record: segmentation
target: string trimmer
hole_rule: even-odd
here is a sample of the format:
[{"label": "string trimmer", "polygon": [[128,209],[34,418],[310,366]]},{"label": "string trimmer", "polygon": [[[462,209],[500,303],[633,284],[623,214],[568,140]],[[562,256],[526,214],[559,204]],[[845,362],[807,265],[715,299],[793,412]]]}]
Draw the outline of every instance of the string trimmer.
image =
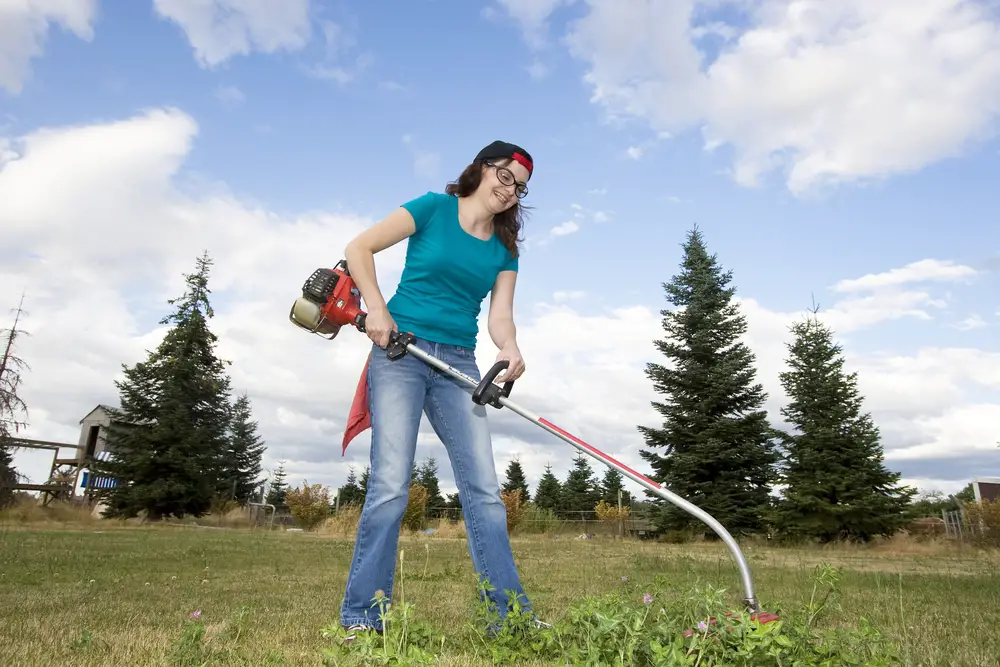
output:
[{"label": "string trimmer", "polygon": [[[726,544],[739,569],[744,594],[743,602],[752,619],[762,623],[774,622],[779,617],[769,612],[761,612],[748,564],[738,544],[722,524],[702,509],[545,419],[519,406],[509,398],[514,382],[507,382],[501,387],[493,381],[509,365],[506,360],[498,361],[478,382],[434,356],[425,352],[415,345],[412,333],[393,332],[386,350],[389,360],[397,360],[409,353],[472,389],[472,401],[479,405],[488,405],[498,409],[505,407],[568,443],[583,453],[620,472],[633,481],[707,524]],[[364,333],[366,313],[362,310],[360,292],[351,277],[345,260],[341,260],[333,269],[319,268],[307,279],[302,288],[302,296],[296,299],[289,313],[290,321],[301,328],[331,340],[336,338],[343,326],[350,325]]]}]

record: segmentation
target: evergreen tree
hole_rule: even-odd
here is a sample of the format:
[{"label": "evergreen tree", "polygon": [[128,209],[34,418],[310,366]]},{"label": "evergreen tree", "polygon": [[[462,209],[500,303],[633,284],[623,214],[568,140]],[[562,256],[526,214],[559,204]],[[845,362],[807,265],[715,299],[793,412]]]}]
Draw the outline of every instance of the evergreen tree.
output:
[{"label": "evergreen tree", "polygon": [[288,489],[284,467],[284,461],[280,461],[272,476],[265,502],[273,505],[278,508],[285,506],[285,495]]},{"label": "evergreen tree", "polygon": [[440,492],[440,486],[437,474],[437,464],[435,458],[429,457],[419,469],[417,482],[427,490],[427,501],[426,505],[429,517],[436,517],[440,516],[445,505],[445,501]]},{"label": "evergreen tree", "polygon": [[359,485],[356,473],[353,466],[351,466],[345,483],[340,490],[340,506],[343,507],[349,505],[359,505],[363,504],[364,496],[364,490]]},{"label": "evergreen tree", "polygon": [[593,512],[600,499],[600,491],[599,486],[586,456],[578,452],[573,461],[573,465],[562,488],[559,507],[562,513],[574,519],[585,519],[590,517],[584,512]]},{"label": "evergreen tree", "polygon": [[783,437],[785,453],[782,480],[785,488],[774,515],[778,530],[786,535],[828,541],[843,539],[867,541],[878,535],[891,536],[910,519],[909,505],[917,490],[899,485],[900,476],[884,467],[879,431],[868,413],[862,413],[863,400],[857,390],[857,373],[846,373],[840,345],[834,343],[832,330],[813,317],[793,324],[787,364],[790,369],[779,376],[790,401],[781,411],[795,433]]},{"label": "evergreen tree", "polygon": [[16,353],[15,348],[16,339],[26,333],[17,327],[22,314],[23,294],[21,302],[15,312],[14,322],[11,328],[0,332],[0,338],[3,342],[3,352],[0,358],[0,508],[13,504],[15,497],[13,486],[20,483],[22,476],[13,464],[14,444],[14,436],[28,424],[18,417],[22,413],[27,414],[27,406],[18,391],[21,381],[21,371],[28,366]]},{"label": "evergreen tree", "polygon": [[610,505],[617,506],[619,490],[621,492],[623,506],[631,504],[631,495],[628,491],[624,489],[624,475],[617,469],[608,467],[602,480],[600,486],[601,499]]},{"label": "evergreen tree", "polygon": [[[639,427],[649,448],[640,453],[652,466],[652,478],[712,514],[733,534],[761,531],[770,502],[769,492],[777,459],[773,432],[763,407],[767,397],[761,385],[755,382],[754,353],[740,340],[746,330],[745,318],[733,301],[732,272],[723,272],[714,255],[709,255],[701,232],[696,228],[687,235],[680,272],[664,285],[668,301],[677,309],[661,311],[666,338],[655,342],[656,349],[671,361],[668,365],[648,364],[646,373],[663,400],[652,404],[665,420],[660,428]],[[712,534],[700,521],[657,497],[661,527],[670,530],[691,529]]]},{"label": "evergreen tree", "polygon": [[144,510],[151,521],[170,516],[201,515],[209,511],[212,500],[223,485],[226,452],[228,448],[229,380],[222,370],[228,364],[215,356],[216,337],[208,328],[208,319],[214,316],[209,300],[208,277],[211,260],[204,254],[197,261],[197,272],[185,276],[187,290],[181,297],[168,302],[177,308],[160,323],[172,325],[160,345],[143,361],[130,368],[123,365],[125,380],[115,382],[120,392],[121,408],[109,410],[113,422],[108,431],[109,460],[93,463],[94,473],[115,478],[118,482],[114,488],[97,492],[109,506],[104,516],[128,518]]},{"label": "evergreen tree", "polygon": [[224,463],[223,482],[226,490],[242,505],[249,501],[251,496],[260,483],[261,461],[265,446],[262,440],[257,434],[257,422],[251,420],[251,407],[249,397],[244,394],[238,397],[233,407],[229,421],[228,447]]},{"label": "evergreen tree", "polygon": [[367,493],[368,488],[370,481],[370,466],[366,465],[363,471],[359,481],[359,486],[362,492],[361,501],[363,503]]},{"label": "evergreen tree", "polygon": [[505,473],[506,480],[501,489],[508,493],[520,488],[522,492],[522,502],[526,503],[530,501],[530,496],[523,469],[519,462],[516,458],[509,463]]},{"label": "evergreen tree", "polygon": [[559,509],[562,490],[560,482],[552,472],[551,465],[546,464],[544,472],[539,482],[535,495],[534,503],[537,508],[550,510],[554,512]]}]

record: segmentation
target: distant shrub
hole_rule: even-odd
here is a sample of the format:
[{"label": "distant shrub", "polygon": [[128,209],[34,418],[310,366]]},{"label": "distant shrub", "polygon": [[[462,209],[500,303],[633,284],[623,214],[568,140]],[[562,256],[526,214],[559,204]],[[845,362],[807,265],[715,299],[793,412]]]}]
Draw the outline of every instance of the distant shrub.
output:
[{"label": "distant shrub", "polygon": [[596,516],[600,521],[613,522],[626,520],[630,514],[630,506],[624,505],[620,508],[616,505],[611,505],[602,499],[595,507]]},{"label": "distant shrub", "polygon": [[501,491],[500,494],[506,509],[506,520],[508,532],[512,532],[522,521],[525,515],[525,507],[526,503],[523,502],[523,490],[519,488],[509,491]]},{"label": "distant shrub", "polygon": [[293,517],[303,525],[307,530],[311,530],[323,522],[330,515],[330,493],[329,488],[320,484],[309,485],[304,481],[301,488],[293,488],[286,491],[285,501]]},{"label": "distant shrub", "polygon": [[965,520],[970,529],[974,540],[984,546],[1000,546],[1000,501],[992,501],[984,500],[978,503],[974,502],[966,503],[964,507],[965,513]]},{"label": "distant shrub", "polygon": [[416,482],[411,482],[409,488],[408,503],[403,518],[402,523],[405,528],[416,531],[423,530],[426,526],[426,509],[429,494],[427,488]]}]

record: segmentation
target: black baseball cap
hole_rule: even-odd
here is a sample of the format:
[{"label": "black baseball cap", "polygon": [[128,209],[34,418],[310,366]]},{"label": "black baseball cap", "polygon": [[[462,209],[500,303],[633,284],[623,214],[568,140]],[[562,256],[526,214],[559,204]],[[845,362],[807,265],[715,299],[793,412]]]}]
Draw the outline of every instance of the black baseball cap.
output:
[{"label": "black baseball cap", "polygon": [[530,154],[522,148],[512,143],[497,140],[482,149],[477,155],[474,161],[478,162],[484,160],[503,158],[509,158],[515,160],[527,169],[529,173],[529,178],[533,171],[533,160]]}]

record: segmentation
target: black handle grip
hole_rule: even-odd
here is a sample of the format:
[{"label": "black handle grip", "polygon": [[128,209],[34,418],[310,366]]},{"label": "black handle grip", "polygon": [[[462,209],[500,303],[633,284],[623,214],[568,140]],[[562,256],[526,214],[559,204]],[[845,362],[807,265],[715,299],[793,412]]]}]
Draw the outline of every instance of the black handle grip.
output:
[{"label": "black handle grip", "polygon": [[366,321],[367,313],[363,312],[358,315],[356,319],[356,325],[360,332],[365,333],[366,331]]},{"label": "black handle grip", "polygon": [[479,405],[484,405],[488,404],[499,409],[503,407],[499,400],[501,396],[506,398],[509,397],[515,381],[509,381],[505,383],[502,389],[494,383],[495,378],[504,370],[509,367],[509,360],[505,360],[497,361],[484,376],[479,384],[473,392],[472,397],[473,402]]}]

